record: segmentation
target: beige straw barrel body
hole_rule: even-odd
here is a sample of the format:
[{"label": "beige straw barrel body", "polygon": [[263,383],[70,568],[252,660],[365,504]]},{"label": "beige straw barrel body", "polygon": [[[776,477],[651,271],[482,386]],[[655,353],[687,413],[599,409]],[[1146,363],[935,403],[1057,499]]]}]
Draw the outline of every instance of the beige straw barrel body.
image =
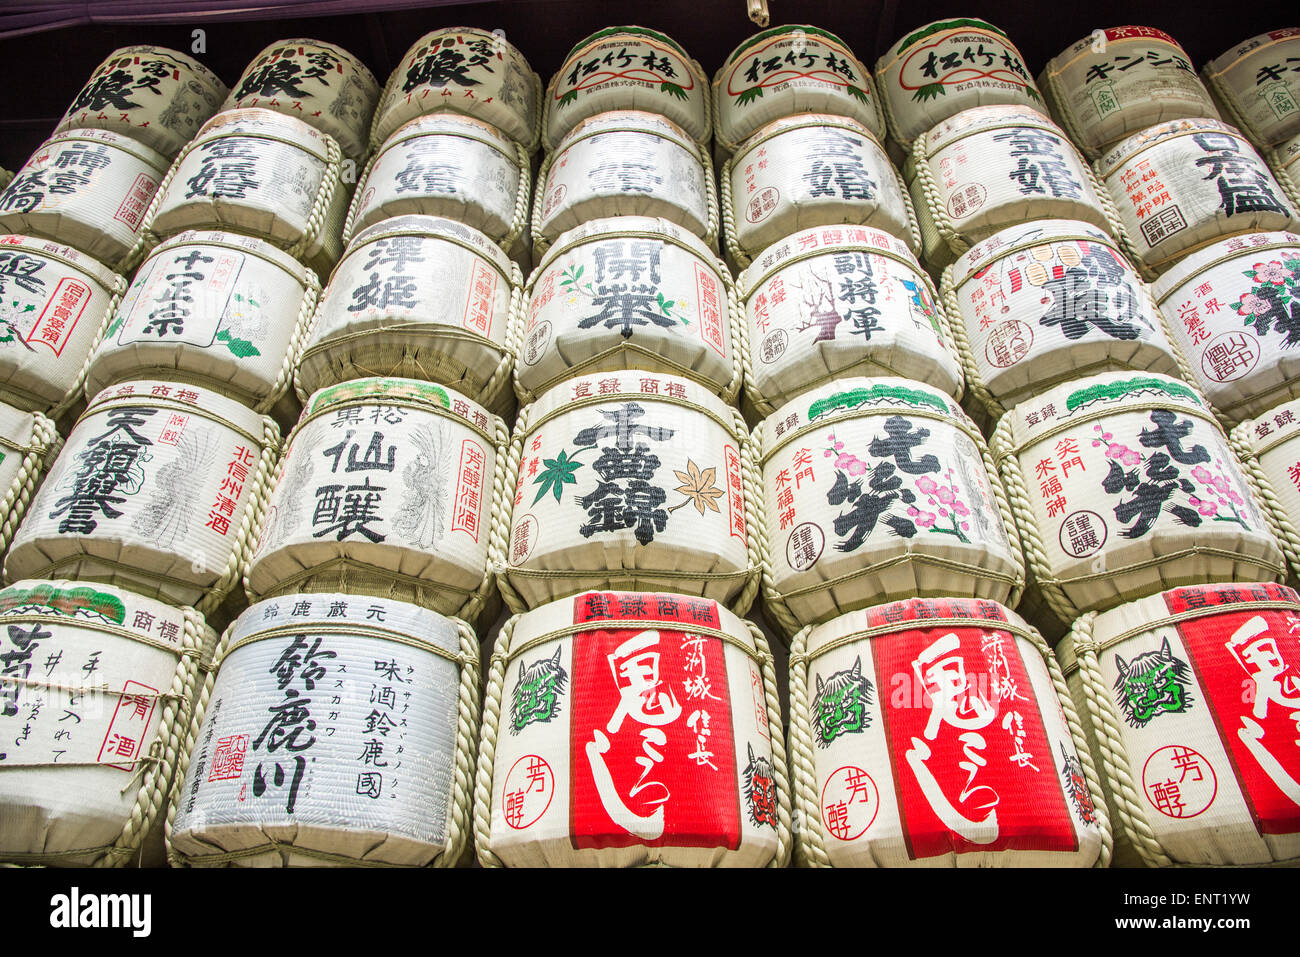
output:
[{"label": "beige straw barrel body", "polygon": [[1295,71],[1295,57],[1300,56],[1300,28],[1285,28],[1258,35],[1236,45],[1205,65],[1201,74],[1219,107],[1223,119],[1241,131],[1261,150],[1273,147],[1300,132],[1300,76]]}]

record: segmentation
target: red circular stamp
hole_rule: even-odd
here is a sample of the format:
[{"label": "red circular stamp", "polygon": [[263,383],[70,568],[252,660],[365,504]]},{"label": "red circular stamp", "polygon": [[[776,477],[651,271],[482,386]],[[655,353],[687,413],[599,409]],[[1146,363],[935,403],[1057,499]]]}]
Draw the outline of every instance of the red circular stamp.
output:
[{"label": "red circular stamp", "polygon": [[1142,779],[1144,794],[1151,805],[1164,816],[1181,819],[1198,816],[1212,805],[1217,794],[1217,777],[1208,760],[1189,746],[1169,745],[1158,749],[1149,756],[1143,768]]},{"label": "red circular stamp", "polygon": [[519,758],[512,766],[506,777],[502,792],[502,802],[503,816],[508,826],[517,830],[526,829],[542,817],[549,808],[555,792],[555,778],[550,765],[541,756],[529,754]]},{"label": "red circular stamp", "polygon": [[836,769],[827,779],[823,787],[820,801],[822,821],[827,833],[839,840],[845,842],[855,840],[868,830],[876,818],[880,805],[878,788],[869,774],[859,767],[848,765]]}]

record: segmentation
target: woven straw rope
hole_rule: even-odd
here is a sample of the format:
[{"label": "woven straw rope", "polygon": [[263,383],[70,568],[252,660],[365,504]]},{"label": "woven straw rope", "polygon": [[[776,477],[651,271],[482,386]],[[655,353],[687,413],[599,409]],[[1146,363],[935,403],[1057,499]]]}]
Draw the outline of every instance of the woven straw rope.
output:
[{"label": "woven straw rope", "polygon": [[724,163],[720,176],[720,214],[722,223],[725,252],[738,266],[742,271],[752,263],[752,259],[740,244],[738,237],[734,211],[734,202],[731,178],[735,157],[731,157]]},{"label": "woven straw rope", "polygon": [[0,443],[22,454],[18,470],[0,503],[0,555],[5,555],[49,464],[57,457],[63,446],[63,440],[59,435],[53,421],[39,413],[31,413],[33,418],[31,439],[28,445],[20,446],[6,442]]},{"label": "woven straw rope", "polygon": [[1252,448],[1250,435],[1255,421],[1247,420],[1231,433],[1231,444],[1243,467],[1243,471],[1252,492],[1263,506],[1262,511],[1281,547],[1294,576],[1300,577],[1300,535],[1259,462],[1258,455]]},{"label": "woven straw rope", "polygon": [[[78,402],[84,398],[85,381],[93,359],[101,344],[114,318],[123,296],[129,287],[126,277],[115,273],[113,285],[109,290],[110,300],[75,379],[74,383],[61,400],[48,410],[47,415],[56,423]],[[55,254],[43,253],[59,261],[66,261]],[[0,554],[5,550],[0,547]]]},{"label": "woven straw rope", "polygon": [[344,220],[341,239],[345,247],[349,245],[354,234],[357,215],[372,172],[375,165],[382,155],[382,150],[371,156],[365,165],[354,190]]},{"label": "woven straw rope", "polygon": [[1273,148],[1262,154],[1273,175],[1292,207],[1293,219],[1300,214],[1300,190],[1287,172],[1287,167],[1298,161],[1296,156],[1287,161],[1283,156],[1280,148]]}]

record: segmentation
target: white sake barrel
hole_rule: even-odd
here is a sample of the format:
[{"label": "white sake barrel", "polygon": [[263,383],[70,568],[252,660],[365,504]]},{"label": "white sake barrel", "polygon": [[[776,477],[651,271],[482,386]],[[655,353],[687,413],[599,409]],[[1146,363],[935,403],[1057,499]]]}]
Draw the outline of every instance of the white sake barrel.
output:
[{"label": "white sake barrel", "polygon": [[471,117],[453,113],[439,113],[416,118],[392,135],[375,155],[356,191],[344,233],[345,242],[363,229],[400,214],[421,214],[451,218],[482,232],[509,252],[526,236],[531,186],[531,168],[527,152],[499,131]]},{"label": "white sake barrel", "polygon": [[1046,112],[1040,95],[1019,51],[1000,28],[977,18],[957,18],[927,24],[901,38],[875,64],[876,84],[893,139],[909,152],[916,138],[958,112],[995,104],[1010,104]]},{"label": "white sake barrel", "polygon": [[296,430],[289,436],[261,528],[261,535],[243,578],[250,599],[302,591],[344,590],[410,599],[437,612],[475,619],[482,611],[490,589],[488,569],[489,544],[505,517],[499,497],[506,431],[500,419],[443,386],[407,379],[362,379],[324,388],[309,398]]},{"label": "white sake barrel", "polygon": [[153,237],[166,238],[189,229],[219,229],[261,238],[286,251],[321,275],[328,275],[343,249],[341,234],[349,202],[348,188],[340,180],[341,161],[337,143],[301,120],[264,109],[223,111],[212,118],[177,158],[153,206],[148,228]]},{"label": "white sake barrel", "polygon": [[168,158],[173,158],[217,109],[228,94],[227,87],[216,74],[188,55],[163,47],[144,45],[116,49],[96,68],[72,102],[54,132],[93,128],[108,129],[135,139]]},{"label": "white sake barrel", "polygon": [[203,613],[217,607],[235,585],[240,565],[249,549],[280,440],[276,423],[209,389],[177,383],[138,381],[108,388],[92,399],[36,496],[5,561],[6,578],[58,577],[105,582],[171,603],[195,605]]},{"label": "white sake barrel", "polygon": [[943,122],[915,141],[908,173],[927,259],[936,269],[946,266],[977,243],[1003,229],[1034,219],[1076,219],[1117,234],[1109,201],[1089,166],[1059,127],[1030,107],[1000,105],[969,109]]},{"label": "white sake barrel", "polygon": [[1242,422],[1230,433],[1234,448],[1241,460],[1256,497],[1288,560],[1293,575],[1300,579],[1300,533],[1296,530],[1300,522],[1300,442],[1295,441],[1300,437],[1300,399],[1292,399]]},{"label": "white sake barrel", "polygon": [[93,259],[59,243],[23,236],[4,236],[0,238],[0,400],[21,408],[43,411],[57,418],[81,398],[83,375],[90,352],[127,282]]},{"label": "white sake barrel", "polygon": [[474,818],[479,860],[486,866],[547,867],[619,867],[649,865],[696,867],[784,867],[791,848],[789,790],[774,669],[762,631],[713,601],[679,594],[590,591],[517,615],[504,624],[493,653],[479,757]]},{"label": "white sake barrel", "polygon": [[800,823],[795,858],[805,865],[843,867],[1106,867],[1110,861],[1112,832],[1098,777],[1062,674],[1044,639],[1017,614],[995,602],[961,598],[912,598],[857,611],[800,632],[794,639],[790,681],[792,777]]},{"label": "white sake barrel", "polygon": [[1224,420],[1232,424],[1261,413],[1300,393],[1300,355],[1293,350],[1300,341],[1300,306],[1292,302],[1300,291],[1300,234],[1278,232],[1250,234],[1220,241],[1183,259],[1154,283],[1152,289],[1174,339],[1204,395]]},{"label": "white sake barrel", "polygon": [[399,128],[420,115],[446,112],[467,114],[490,124],[530,151],[537,149],[541,120],[541,82],[521,52],[505,39],[504,31],[491,32],[477,28],[449,27],[428,32],[413,44],[390,76],[377,107],[371,131],[371,148],[376,149]]},{"label": "white sake barrel", "polygon": [[359,59],[337,45],[309,39],[288,39],[271,44],[252,60],[230,92],[222,111],[253,108],[267,109],[300,119],[336,140],[345,155],[359,166],[369,151],[368,137],[372,116],[379,98],[380,88],[372,73]]},{"label": "white sake barrel", "polygon": [[445,385],[503,415],[511,406],[509,335],[510,313],[518,307],[522,277],[498,246],[477,230],[448,219],[411,215],[382,221],[355,235],[322,297],[297,368],[296,387],[302,400],[318,389],[344,381],[377,375],[425,379]]},{"label": "white sake barrel", "polygon": [[641,217],[597,219],[561,234],[532,275],[525,293],[527,316],[515,339],[518,350],[515,379],[521,401],[529,401],[573,375],[632,368],[683,375],[705,384],[727,402],[733,401],[741,382],[741,340],[732,328],[734,293],[729,272],[708,247],[691,233],[665,220]]},{"label": "white sake barrel", "polygon": [[1153,27],[1126,26],[1096,31],[1049,61],[1038,79],[1053,116],[1087,157],[1094,160],[1126,136],[1165,121],[1187,118],[1219,118],[1217,109],[1182,47],[1171,36]]},{"label": "white sake barrel", "polygon": [[129,268],[128,258],[139,243],[146,214],[168,169],[167,158],[137,141],[109,130],[81,130],[52,137],[38,149],[0,194],[0,230],[62,242],[118,271]]},{"label": "white sake barrel", "polygon": [[1264,153],[1265,158],[1293,209],[1300,208],[1300,133],[1298,135],[1287,140],[1277,147]]},{"label": "white sake barrel", "polygon": [[593,34],[573,47],[545,91],[544,142],[547,150],[557,150],[564,138],[584,120],[605,112],[632,110],[649,112],[667,118],[698,144],[708,144],[712,123],[708,78],[699,64],[676,42],[658,31],[634,27],[611,27]]},{"label": "white sake barrel", "polygon": [[201,650],[215,644],[216,636],[192,608],[171,606],[107,585],[58,580],[23,580],[0,591],[0,639],[5,667],[0,682],[0,724],[5,740],[0,757],[0,860],[16,863],[74,866],[157,866],[163,863],[163,801],[185,743],[187,705],[195,688]]},{"label": "white sake barrel", "polygon": [[466,846],[478,725],[478,641],[467,624],[403,602],[352,593],[289,594],[252,604],[225,635],[199,709],[188,728],[189,750],[178,770],[168,809],[168,850],[172,863],[194,866],[454,866]]},{"label": "white sake barrel", "polygon": [[743,268],[766,247],[794,233],[813,226],[862,225],[880,229],[919,249],[920,242],[908,192],[878,141],[867,128],[849,118],[815,114],[802,114],[773,121],[743,143],[722,170],[723,205],[727,226],[727,250]]},{"label": "white sake barrel", "polygon": [[1295,739],[1295,671],[1300,668],[1300,650],[1293,627],[1300,610],[1300,597],[1292,588],[1271,584],[1211,584],[1171,589],[1105,612],[1084,615],[1056,650],[1094,751],[1115,830],[1115,864],[1125,866],[1261,866],[1300,863],[1300,830],[1295,811],[1300,802],[1300,756]]},{"label": "white sake barrel", "polygon": [[744,613],[757,591],[756,527],[752,463],[743,419],[708,387],[680,377],[640,371],[611,371],[577,377],[553,388],[522,410],[513,437],[506,488],[515,492],[509,539],[494,560],[498,586],[511,610],[518,612],[589,588],[667,588],[720,601]]},{"label": "white sake barrel", "polygon": [[0,556],[4,555],[49,465],[57,456],[62,444],[54,423],[39,412],[25,411],[0,402]]},{"label": "white sake barrel", "polygon": [[883,600],[944,595],[989,599],[1014,605],[1024,585],[1023,557],[1007,501],[980,432],[951,397],[923,383],[892,377],[840,379],[799,396],[765,419],[755,431],[765,499],[764,592],[766,607],[789,633]]},{"label": "white sake barrel", "polygon": [[1233,47],[1204,66],[1202,76],[1220,108],[1223,118],[1241,130],[1259,149],[1269,148],[1300,132],[1300,76],[1296,71],[1297,59],[1300,55],[1300,28],[1286,28],[1258,35]]},{"label": "white sake barrel", "polygon": [[1045,220],[1010,226],[972,248],[944,271],[942,288],[972,393],[994,421],[1014,405],[1047,387],[1094,372],[1121,369],[1180,376],[1177,355],[1145,284],[1110,236],[1089,223],[1065,220]]},{"label": "white sake barrel", "polygon": [[113,383],[146,376],[167,378],[209,386],[263,413],[273,409],[291,385],[292,368],[320,289],[316,274],[267,242],[233,233],[185,231],[155,248],[141,265],[89,363],[85,388],[92,396]]},{"label": "white sake barrel", "polygon": [[1025,610],[1046,602],[1039,628],[1065,625],[1085,611],[1103,610],[1166,587],[1215,581],[1274,581],[1283,570],[1283,556],[1250,491],[1238,461],[1217,422],[1194,390],[1178,380],[1152,373],[1110,372],[1060,384],[1018,404],[1001,419],[990,441],[1003,474],[1038,591],[1026,596]]},{"label": "white sake barrel", "polygon": [[532,230],[535,256],[540,259],[560,233],[594,219],[615,216],[655,216],[669,220],[714,245],[718,230],[718,205],[709,153],[695,144],[681,128],[662,116],[631,110],[601,114],[584,120],[571,130],[541,166],[533,209]]},{"label": "white sake barrel", "polygon": [[736,282],[744,304],[749,351],[745,397],[761,415],[769,415],[799,394],[844,377],[880,374],[923,381],[958,399],[962,396],[964,379],[946,316],[930,280],[904,242],[881,231],[857,226],[804,229],[763,250]]},{"label": "white sake barrel", "polygon": [[868,128],[881,143],[887,135],[883,113],[868,69],[839,37],[812,25],[778,26],[754,35],[740,44],[714,76],[712,90],[716,141],[722,149],[731,152],[762,127],[781,117],[807,113],[848,117]]}]

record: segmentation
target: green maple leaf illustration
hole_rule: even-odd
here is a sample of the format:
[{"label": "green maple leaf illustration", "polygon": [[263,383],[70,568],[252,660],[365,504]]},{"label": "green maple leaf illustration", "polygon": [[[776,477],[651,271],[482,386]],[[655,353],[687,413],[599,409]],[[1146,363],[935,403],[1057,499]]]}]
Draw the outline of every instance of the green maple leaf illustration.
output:
[{"label": "green maple leaf illustration", "polygon": [[546,467],[533,481],[541,486],[533,502],[535,506],[548,492],[552,492],[557,503],[561,500],[562,488],[564,484],[578,484],[573,474],[582,464],[569,457],[566,451],[561,450],[555,459],[543,459],[543,463]]}]

